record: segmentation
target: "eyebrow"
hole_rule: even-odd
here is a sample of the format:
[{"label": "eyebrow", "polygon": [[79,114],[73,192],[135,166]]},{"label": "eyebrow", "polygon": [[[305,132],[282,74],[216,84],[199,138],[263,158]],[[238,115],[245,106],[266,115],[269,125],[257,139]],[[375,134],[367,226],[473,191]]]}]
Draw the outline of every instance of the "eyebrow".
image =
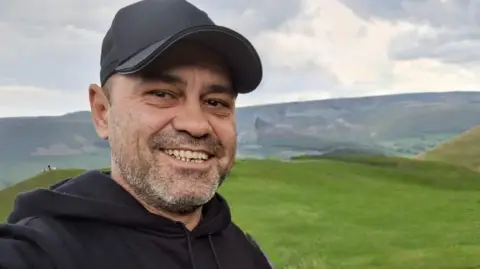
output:
[{"label": "eyebrow", "polygon": [[176,76],[172,74],[164,73],[160,73],[162,74],[156,74],[155,76],[151,75],[145,75],[140,78],[140,82],[141,84],[150,83],[161,82],[169,84],[180,84],[184,86],[188,83],[180,77]]},{"label": "eyebrow", "polygon": [[[186,81],[180,77],[172,74],[166,73],[162,73],[154,76],[142,76],[140,82],[141,84],[148,83],[162,82],[164,83],[176,85],[180,85],[184,87],[188,84]],[[238,93],[232,88],[219,84],[211,84],[206,91],[202,93],[202,95],[209,94],[226,94],[230,95],[235,98],[237,97]]]},{"label": "eyebrow", "polygon": [[229,87],[226,87],[222,85],[216,84],[212,84],[204,94],[210,94],[214,93],[223,94],[227,94],[233,97],[234,98],[236,98],[238,94],[237,93],[236,91]]}]

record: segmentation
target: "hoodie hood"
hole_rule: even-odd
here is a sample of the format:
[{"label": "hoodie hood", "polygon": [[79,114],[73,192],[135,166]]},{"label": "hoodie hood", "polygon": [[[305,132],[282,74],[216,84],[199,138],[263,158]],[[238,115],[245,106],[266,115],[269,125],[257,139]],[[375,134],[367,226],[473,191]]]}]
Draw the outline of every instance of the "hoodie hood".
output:
[{"label": "hoodie hood", "polygon": [[[125,226],[130,226],[136,229],[146,229],[161,233],[168,237],[185,236],[185,229],[184,224],[150,213],[134,198],[111,178],[109,173],[94,170],[82,174],[76,177],[63,180],[47,189],[36,189],[19,195],[15,202],[14,208],[7,221],[11,224],[28,217],[39,216],[45,216],[59,218],[90,220]],[[197,227],[192,232],[192,236],[197,237],[215,234],[225,229],[231,222],[230,209],[222,195],[216,194],[213,199],[204,206],[202,219]]]}]

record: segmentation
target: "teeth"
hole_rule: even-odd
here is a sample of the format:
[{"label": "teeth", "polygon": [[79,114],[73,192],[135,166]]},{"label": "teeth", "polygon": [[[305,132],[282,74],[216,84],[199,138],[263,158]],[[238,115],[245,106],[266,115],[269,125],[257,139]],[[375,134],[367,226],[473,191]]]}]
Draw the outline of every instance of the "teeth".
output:
[{"label": "teeth", "polygon": [[177,159],[186,162],[202,163],[208,159],[209,158],[207,154],[202,152],[185,150],[175,150],[167,149],[163,151],[166,153],[166,154],[176,158]]}]

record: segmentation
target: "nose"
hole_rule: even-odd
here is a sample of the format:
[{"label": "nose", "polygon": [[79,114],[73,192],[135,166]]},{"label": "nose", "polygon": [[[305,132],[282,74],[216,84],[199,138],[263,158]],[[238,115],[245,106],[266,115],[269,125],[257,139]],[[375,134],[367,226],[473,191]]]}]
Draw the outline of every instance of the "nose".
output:
[{"label": "nose", "polygon": [[194,137],[203,137],[209,134],[211,130],[210,124],[206,116],[202,110],[200,104],[196,104],[188,103],[183,106],[180,111],[177,115],[172,122],[173,126],[177,131],[190,133],[189,134]]}]

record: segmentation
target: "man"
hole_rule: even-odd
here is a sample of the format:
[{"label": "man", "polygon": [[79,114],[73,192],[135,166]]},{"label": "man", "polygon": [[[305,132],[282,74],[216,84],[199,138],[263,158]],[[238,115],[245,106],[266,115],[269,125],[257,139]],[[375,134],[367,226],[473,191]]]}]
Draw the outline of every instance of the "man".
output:
[{"label": "man", "polygon": [[109,142],[111,147],[111,172],[89,171],[77,177],[60,182],[49,189],[39,189],[19,195],[6,224],[0,227],[0,268],[45,268],[160,269],[256,269],[271,268],[267,258],[256,244],[232,222],[227,202],[216,191],[226,178],[234,163],[236,147],[235,102],[237,95],[253,91],[262,80],[262,66],[256,51],[247,39],[235,31],[214,24],[205,13],[184,0],[144,0],[125,7],[117,13],[103,41],[100,72],[101,86],[93,84],[88,88],[93,122],[99,136]]}]

